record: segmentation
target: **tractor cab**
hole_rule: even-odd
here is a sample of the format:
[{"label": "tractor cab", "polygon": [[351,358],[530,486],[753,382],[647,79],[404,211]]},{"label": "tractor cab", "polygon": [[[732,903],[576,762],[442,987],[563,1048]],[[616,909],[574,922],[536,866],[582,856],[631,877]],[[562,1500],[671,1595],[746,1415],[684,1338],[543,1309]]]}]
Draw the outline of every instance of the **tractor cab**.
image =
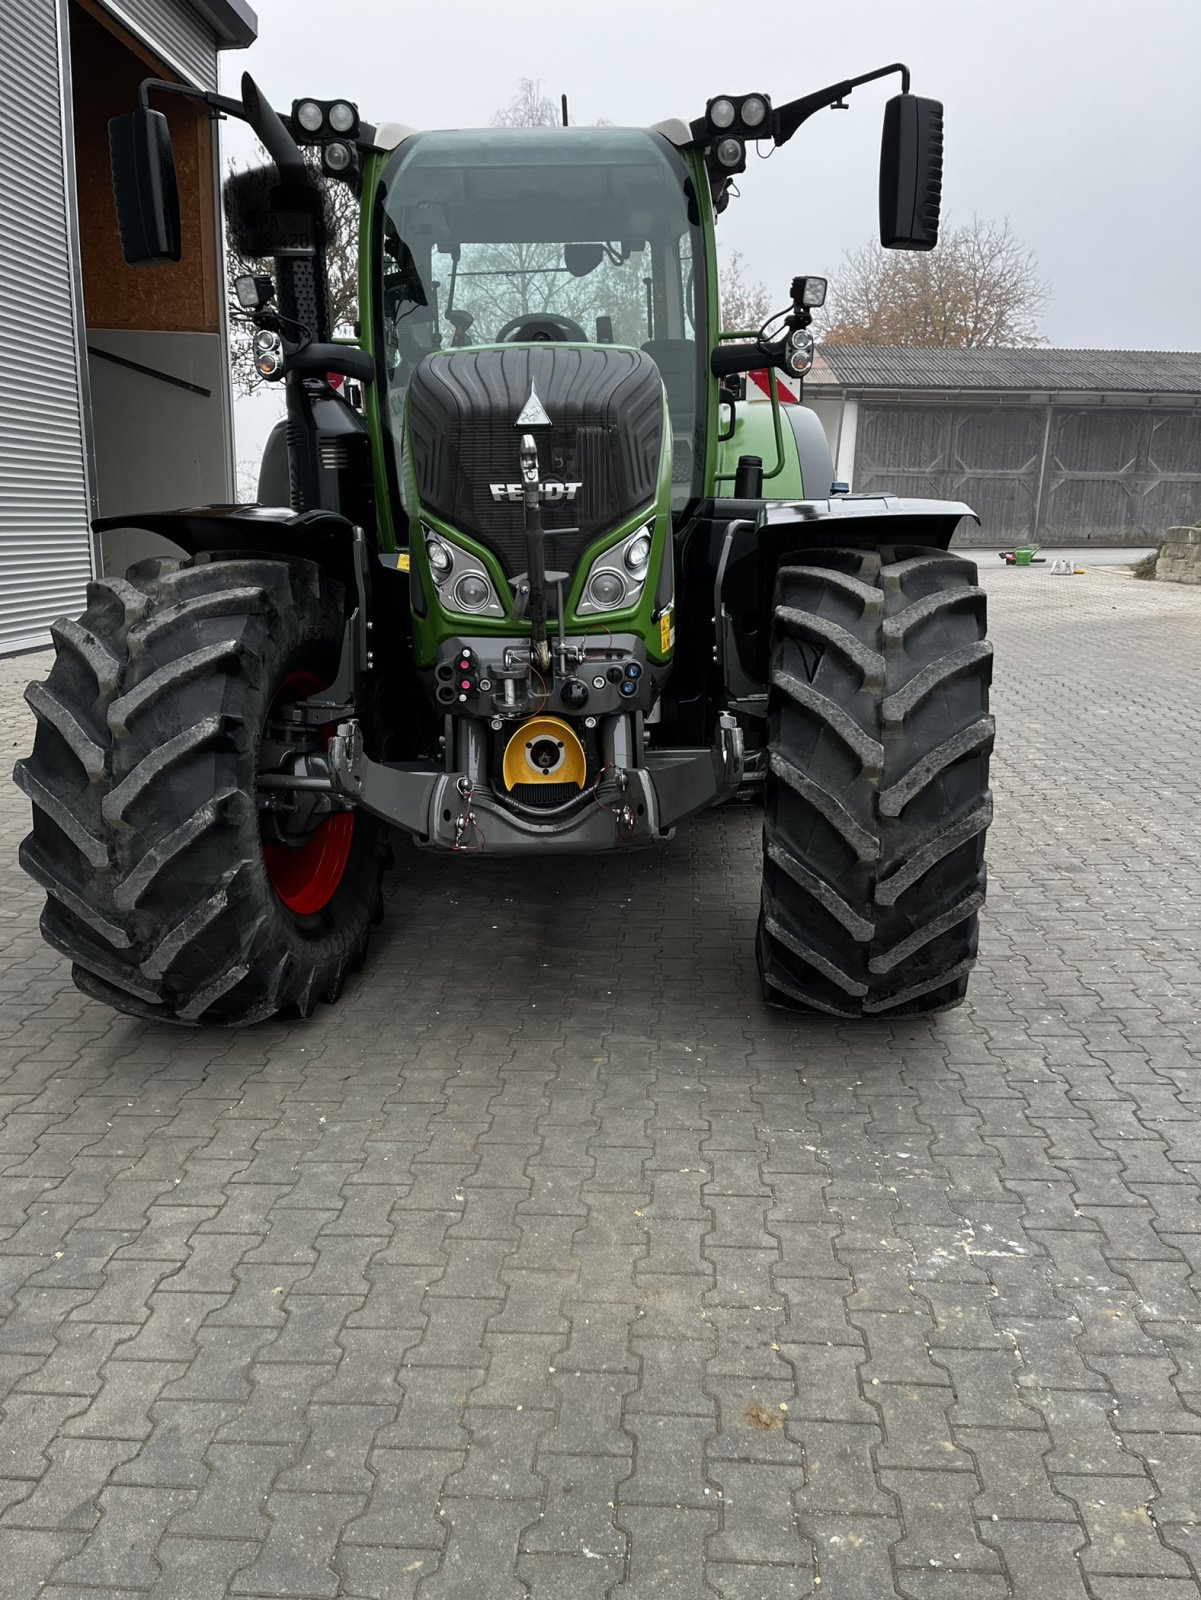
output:
[{"label": "tractor cab", "polygon": [[[421,361],[435,351],[513,344],[583,345],[639,350],[652,357],[666,389],[670,419],[673,501],[679,506],[701,491],[710,339],[709,270],[693,180],[679,152],[664,137],[649,131],[611,128],[520,129],[419,133],[404,140],[384,164],[372,213],[372,280],[392,450],[403,448],[404,396]],[[555,365],[578,370],[579,354],[564,352]]]}]

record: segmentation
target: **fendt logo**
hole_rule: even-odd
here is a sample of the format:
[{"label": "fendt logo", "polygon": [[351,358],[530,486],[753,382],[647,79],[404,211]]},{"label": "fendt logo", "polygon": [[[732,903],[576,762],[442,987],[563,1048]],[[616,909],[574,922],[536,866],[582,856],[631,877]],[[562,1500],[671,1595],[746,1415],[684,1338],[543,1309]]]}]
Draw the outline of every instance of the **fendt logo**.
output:
[{"label": "fendt logo", "polygon": [[[551,504],[563,501],[574,501],[583,482],[546,481],[539,484],[539,498],[541,502]],[[494,501],[520,503],[525,496],[522,483],[493,483],[489,486]]]}]

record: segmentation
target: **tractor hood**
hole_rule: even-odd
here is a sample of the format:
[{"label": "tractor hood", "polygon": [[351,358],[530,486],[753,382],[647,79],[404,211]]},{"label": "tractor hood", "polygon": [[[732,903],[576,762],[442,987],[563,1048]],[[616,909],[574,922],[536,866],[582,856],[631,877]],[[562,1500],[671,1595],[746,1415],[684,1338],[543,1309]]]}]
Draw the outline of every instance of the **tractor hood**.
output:
[{"label": "tractor hood", "polygon": [[638,512],[654,507],[665,437],[663,388],[658,368],[649,354],[633,349],[546,343],[434,352],[415,369],[407,395],[407,429],[411,464],[422,508],[490,549],[510,578],[526,567],[525,515],[520,488],[518,422],[533,395],[550,423],[538,429],[547,566],[569,572],[587,544]]}]

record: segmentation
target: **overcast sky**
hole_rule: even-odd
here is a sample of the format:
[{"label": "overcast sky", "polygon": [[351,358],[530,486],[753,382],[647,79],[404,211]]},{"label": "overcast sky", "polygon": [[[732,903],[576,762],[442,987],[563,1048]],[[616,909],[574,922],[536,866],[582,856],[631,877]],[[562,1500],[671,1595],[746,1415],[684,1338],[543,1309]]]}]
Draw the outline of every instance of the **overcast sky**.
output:
[{"label": "overcast sky", "polygon": [[[366,119],[429,127],[479,126],[513,97],[523,76],[537,79],[552,98],[567,92],[572,120],[638,125],[699,114],[714,93],[766,90],[778,104],[822,85],[901,59],[913,69],[912,89],[945,102],[944,220],[1003,219],[1034,252],[1053,293],[1041,325],[1051,344],[1082,347],[1201,350],[1201,0],[739,0],[525,0],[509,5],[496,0],[258,0],[259,40],[250,50],[223,56],[223,86],[235,93],[239,73],[248,69],[279,109],[304,94],[355,99]],[[837,276],[840,257],[874,234],[880,116],[897,80],[858,89],[845,112],[821,112],[767,162],[751,161],[737,198],[718,223],[719,243],[743,251],[751,280],[764,280],[782,302],[796,271]],[[252,406],[240,422],[239,455],[255,455],[267,407]],[[245,129],[225,123],[226,150],[244,160],[255,146]]]}]

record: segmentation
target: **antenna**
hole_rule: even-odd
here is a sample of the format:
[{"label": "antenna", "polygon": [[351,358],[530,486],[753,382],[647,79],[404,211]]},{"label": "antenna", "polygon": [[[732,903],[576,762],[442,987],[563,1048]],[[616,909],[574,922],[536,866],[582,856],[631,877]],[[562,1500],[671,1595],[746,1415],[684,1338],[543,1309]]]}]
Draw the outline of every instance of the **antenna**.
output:
[{"label": "antenna", "polygon": [[568,103],[566,93],[561,95],[562,117],[562,126],[566,128],[569,124],[568,113]]}]

